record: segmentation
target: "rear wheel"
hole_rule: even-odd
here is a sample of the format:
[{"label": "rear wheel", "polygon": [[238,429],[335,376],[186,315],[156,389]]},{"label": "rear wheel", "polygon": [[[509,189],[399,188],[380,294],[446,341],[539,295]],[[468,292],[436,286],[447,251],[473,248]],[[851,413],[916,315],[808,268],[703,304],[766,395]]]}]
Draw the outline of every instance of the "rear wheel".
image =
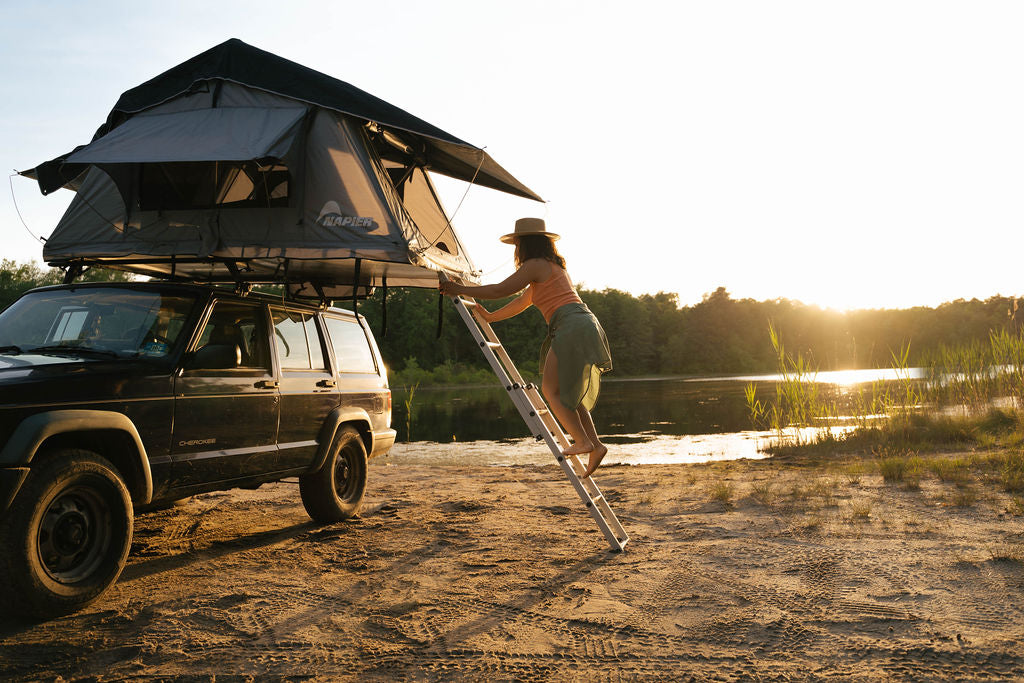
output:
[{"label": "rear wheel", "polygon": [[64,449],[44,455],[33,468],[8,513],[0,523],[0,545],[4,550],[0,564],[6,579],[0,589],[15,613],[30,617],[46,618],[68,614],[84,607],[100,596],[120,575],[129,552],[133,530],[133,507],[127,488],[113,466],[105,459],[87,450]]},{"label": "rear wheel", "polygon": [[341,428],[336,434],[326,461],[317,472],[300,477],[300,492],[305,509],[312,519],[320,523],[331,523],[348,519],[357,513],[364,495],[367,477],[367,455],[361,436],[354,428],[347,426]]}]

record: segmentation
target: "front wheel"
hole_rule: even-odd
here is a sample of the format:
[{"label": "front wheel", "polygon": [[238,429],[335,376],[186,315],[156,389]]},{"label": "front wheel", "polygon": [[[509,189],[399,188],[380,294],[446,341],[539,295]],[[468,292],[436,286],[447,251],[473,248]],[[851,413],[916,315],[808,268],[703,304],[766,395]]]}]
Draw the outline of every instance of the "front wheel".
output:
[{"label": "front wheel", "polygon": [[63,449],[47,454],[33,468],[7,514],[0,523],[0,546],[4,550],[0,565],[4,578],[0,591],[15,613],[34,618],[50,618],[77,611],[97,599],[120,576],[129,552],[133,530],[133,507],[127,488],[115,469],[107,460],[92,452],[78,449]]},{"label": "front wheel", "polygon": [[365,490],[367,475],[367,455],[361,436],[353,427],[345,426],[336,433],[327,458],[322,467],[316,472],[300,477],[300,493],[306,511],[314,521],[326,524],[345,520],[355,515],[360,507]]}]

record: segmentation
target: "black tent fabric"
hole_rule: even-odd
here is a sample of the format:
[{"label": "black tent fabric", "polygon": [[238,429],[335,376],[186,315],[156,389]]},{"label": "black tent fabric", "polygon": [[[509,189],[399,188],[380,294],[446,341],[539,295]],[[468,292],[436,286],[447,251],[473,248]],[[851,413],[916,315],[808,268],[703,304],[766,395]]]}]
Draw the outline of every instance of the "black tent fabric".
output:
[{"label": "black tent fabric", "polygon": [[[214,92],[214,101],[218,89],[227,81],[339,112],[379,125],[400,145],[405,145],[423,159],[425,168],[431,171],[522,197],[542,201],[538,195],[517,180],[482,150],[381,99],[340,80],[247,44],[237,39],[231,39],[176,66],[148,81],[123,93],[93,139],[103,137],[133,115],[179,96],[194,92]],[[75,150],[23,173],[37,180],[43,195],[74,183],[88,165],[66,162]]]}]

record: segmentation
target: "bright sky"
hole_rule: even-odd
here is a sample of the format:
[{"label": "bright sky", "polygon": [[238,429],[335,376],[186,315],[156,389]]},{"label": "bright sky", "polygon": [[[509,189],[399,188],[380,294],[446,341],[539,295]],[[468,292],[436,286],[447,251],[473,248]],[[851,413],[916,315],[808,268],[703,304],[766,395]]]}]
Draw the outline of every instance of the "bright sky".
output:
[{"label": "bright sky", "polygon": [[[947,300],[1023,293],[1020,232],[1024,222],[1024,3],[994,1],[680,1],[352,2],[330,1],[23,2],[0,0],[0,158],[9,170],[28,168],[88,141],[122,92],[232,36],[358,86],[480,147],[549,202],[543,205],[474,186],[454,221],[475,263],[493,280],[511,272],[511,249],[496,241],[522,215],[545,216],[579,285],[644,293],[675,291],[684,305],[723,285],[736,297],[789,298],[836,308],[934,305]],[[43,198],[33,182],[16,176],[13,193],[31,232],[47,236],[72,197],[68,190]],[[0,190],[0,256],[23,261],[40,258],[40,247],[20,223],[8,186]],[[444,184],[449,211],[460,201],[466,184]]]}]

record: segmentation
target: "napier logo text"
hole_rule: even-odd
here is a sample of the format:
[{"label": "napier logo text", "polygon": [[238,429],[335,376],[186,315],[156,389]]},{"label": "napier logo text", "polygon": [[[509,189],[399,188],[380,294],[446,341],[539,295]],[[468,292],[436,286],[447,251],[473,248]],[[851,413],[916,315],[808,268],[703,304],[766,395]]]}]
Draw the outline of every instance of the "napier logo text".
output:
[{"label": "napier logo text", "polygon": [[344,215],[338,203],[334,201],[328,201],[323,206],[316,222],[324,227],[345,227],[352,228],[357,227],[371,229],[375,223],[371,217],[350,216]]}]

